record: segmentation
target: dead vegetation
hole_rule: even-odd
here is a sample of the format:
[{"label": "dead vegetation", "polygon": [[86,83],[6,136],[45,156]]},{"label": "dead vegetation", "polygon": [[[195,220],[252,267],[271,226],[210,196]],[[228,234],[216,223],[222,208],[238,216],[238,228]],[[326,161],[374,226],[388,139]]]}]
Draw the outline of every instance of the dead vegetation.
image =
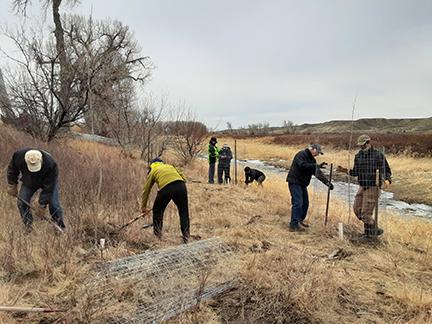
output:
[{"label": "dead vegetation", "polygon": [[[308,218],[312,226],[307,234],[300,235],[286,231],[290,211],[288,191],[284,180],[270,175],[263,189],[252,187],[209,185],[196,181],[188,181],[191,216],[191,234],[204,238],[219,236],[239,252],[239,260],[244,265],[238,271],[238,288],[206,303],[204,302],[168,322],[175,323],[260,323],[264,322],[285,323],[426,323],[432,321],[432,263],[431,250],[432,224],[420,219],[404,218],[382,212],[381,224],[387,232],[381,242],[371,246],[359,240],[357,234],[361,231],[359,222],[349,215],[346,204],[336,200],[331,202],[328,227],[323,226],[325,197],[317,193],[311,193],[311,206]],[[0,313],[0,323],[56,322],[83,323],[94,322],[106,315],[101,304],[99,311],[95,312],[90,293],[83,292],[83,284],[94,266],[103,262],[99,248],[95,244],[103,235],[108,240],[103,255],[104,260],[112,260],[140,252],[176,245],[181,242],[178,217],[171,205],[165,216],[163,241],[157,241],[150,230],[141,229],[139,221],[113,239],[106,235],[111,229],[109,223],[119,226],[137,215],[139,197],[145,172],[145,164],[137,160],[122,158],[116,149],[98,144],[75,141],[52,142],[47,146],[6,127],[0,127],[0,161],[3,172],[14,149],[31,144],[48,149],[59,162],[61,173],[61,196],[68,228],[67,236],[55,236],[50,225],[37,221],[34,233],[28,236],[24,235],[14,200],[7,196],[3,186],[0,190],[0,259],[0,304],[16,305],[53,306],[69,309],[65,314],[22,314]],[[207,163],[194,162],[185,172],[191,180],[206,179]],[[347,240],[337,240],[336,226],[340,220],[346,224]],[[126,294],[121,304],[127,308],[130,303]],[[333,258],[327,257],[338,248],[342,251]],[[100,161],[94,157],[97,148]],[[197,291],[204,288],[197,284]]]},{"label": "dead vegetation", "polygon": [[[429,157],[416,157],[409,154],[394,154],[386,152],[386,155],[392,170],[392,176],[393,182],[389,190],[394,193],[397,199],[405,201],[409,203],[421,203],[432,205],[432,159]],[[288,169],[295,154],[300,150],[305,148],[309,142],[305,142],[277,144],[274,143],[275,137],[264,137],[262,138],[253,138],[237,139],[237,145],[238,159],[258,159],[269,162],[275,166]],[[332,144],[321,143],[320,137],[315,139],[323,145],[325,154],[319,157],[319,162],[324,161],[328,163],[332,163],[336,166],[339,165],[349,168],[352,164],[358,148],[354,145],[351,151],[344,149],[335,149]],[[234,147],[234,138],[219,138],[221,143],[225,142]],[[373,138],[375,146],[381,149],[381,142]],[[347,144],[349,140],[349,136],[344,139]],[[420,144],[424,145],[426,143],[422,142]]]},{"label": "dead vegetation", "polygon": [[[416,157],[432,157],[432,134],[412,134],[408,133],[392,134],[368,133],[376,144],[384,148],[387,154],[401,154]],[[341,150],[348,150],[350,146],[349,139],[351,135],[350,133],[320,133],[318,134],[297,134],[274,136],[271,142],[275,144],[284,145],[302,145],[305,143],[314,143],[316,142],[331,148]],[[353,133],[353,143],[351,143],[351,147],[355,147],[355,141],[361,133]]]}]

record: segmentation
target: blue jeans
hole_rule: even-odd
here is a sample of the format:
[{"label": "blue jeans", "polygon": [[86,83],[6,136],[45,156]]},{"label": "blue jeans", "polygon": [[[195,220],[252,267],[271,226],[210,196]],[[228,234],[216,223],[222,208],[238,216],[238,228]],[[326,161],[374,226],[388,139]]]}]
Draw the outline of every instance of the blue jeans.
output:
[{"label": "blue jeans", "polygon": [[304,220],[306,217],[309,205],[309,202],[307,188],[298,184],[288,183],[289,189],[291,196],[291,201],[292,205],[291,210],[291,219],[290,226],[298,226],[298,223]]},{"label": "blue jeans", "polygon": [[[57,223],[63,230],[65,227],[63,216],[63,211],[59,199],[59,188],[58,183],[56,183],[51,197],[48,203],[49,211],[53,221]],[[17,204],[23,221],[26,227],[31,228],[33,221],[33,217],[30,208],[26,204],[19,200]],[[19,192],[19,197],[30,204],[32,197],[38,189],[33,189],[22,185]]]}]

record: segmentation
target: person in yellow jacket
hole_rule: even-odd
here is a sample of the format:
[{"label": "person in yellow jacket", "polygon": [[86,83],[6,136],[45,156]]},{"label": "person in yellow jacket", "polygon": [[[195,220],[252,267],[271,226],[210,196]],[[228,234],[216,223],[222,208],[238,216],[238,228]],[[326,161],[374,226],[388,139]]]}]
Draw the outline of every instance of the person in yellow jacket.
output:
[{"label": "person in yellow jacket", "polygon": [[151,161],[150,167],[150,171],[144,185],[141,208],[142,212],[147,212],[147,205],[152,186],[156,182],[159,189],[152,208],[153,214],[153,225],[154,233],[158,238],[162,238],[163,218],[164,211],[169,203],[172,199],[177,206],[180,218],[180,225],[184,243],[188,242],[190,236],[189,227],[189,219],[188,200],[187,189],[185,183],[186,179],[182,172],[177,169],[174,166],[164,163],[160,158],[156,158]]}]

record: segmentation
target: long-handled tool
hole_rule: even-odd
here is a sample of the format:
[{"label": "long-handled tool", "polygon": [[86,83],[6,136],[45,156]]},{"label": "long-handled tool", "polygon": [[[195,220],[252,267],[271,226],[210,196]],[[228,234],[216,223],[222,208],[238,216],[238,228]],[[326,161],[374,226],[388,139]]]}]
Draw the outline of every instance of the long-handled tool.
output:
[{"label": "long-handled tool", "polygon": [[[56,223],[52,220],[46,217],[42,216],[41,218],[54,226],[55,229],[60,233],[64,233],[64,230]],[[22,198],[18,195],[17,194],[16,198],[27,206],[33,211],[35,211],[35,208],[28,202]]]},{"label": "long-handled tool", "polygon": [[[325,227],[327,225],[328,217],[329,206],[330,194],[330,185],[328,188],[327,199],[326,206],[325,219],[324,223]],[[331,163],[330,166],[329,180],[329,184],[331,184],[332,178],[333,167],[333,163]]]},{"label": "long-handled tool", "polygon": [[136,217],[132,219],[120,227],[112,232],[113,233],[118,233],[133,223],[144,217],[149,214],[149,211],[147,211],[142,213]]},{"label": "long-handled tool", "polygon": [[66,310],[64,309],[59,309],[48,307],[38,307],[20,306],[0,306],[0,311],[15,312],[41,312],[45,313],[62,312],[66,312]]},{"label": "long-handled tool", "polygon": [[144,229],[148,229],[147,228],[153,227],[153,223],[147,223],[149,224],[145,224],[141,227]]}]

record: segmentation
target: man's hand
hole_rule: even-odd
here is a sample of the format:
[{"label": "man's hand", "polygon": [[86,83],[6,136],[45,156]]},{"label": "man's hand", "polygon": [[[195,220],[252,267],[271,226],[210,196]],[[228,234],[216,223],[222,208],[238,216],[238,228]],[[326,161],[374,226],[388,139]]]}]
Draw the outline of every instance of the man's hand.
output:
[{"label": "man's hand", "polygon": [[333,184],[331,183],[329,183],[328,186],[330,190],[333,190],[334,188]]},{"label": "man's hand", "polygon": [[342,173],[346,173],[347,175],[349,170],[346,168],[341,166],[337,166],[336,171]]},{"label": "man's hand", "polygon": [[7,192],[10,196],[17,197],[18,193],[18,185],[16,184],[9,184],[8,187]]},{"label": "man's hand", "polygon": [[47,209],[45,204],[45,206],[39,205],[36,209],[35,214],[37,217],[42,218],[46,218]]},{"label": "man's hand", "polygon": [[146,207],[142,207],[141,210],[142,214],[146,214],[151,212],[151,209],[150,209]]},{"label": "man's hand", "polygon": [[384,183],[383,187],[384,189],[388,189],[390,186],[391,182],[389,180],[385,180]]},{"label": "man's hand", "polygon": [[321,162],[323,163],[318,164],[318,166],[320,169],[325,168],[326,164],[327,165],[329,164],[325,162]]}]

